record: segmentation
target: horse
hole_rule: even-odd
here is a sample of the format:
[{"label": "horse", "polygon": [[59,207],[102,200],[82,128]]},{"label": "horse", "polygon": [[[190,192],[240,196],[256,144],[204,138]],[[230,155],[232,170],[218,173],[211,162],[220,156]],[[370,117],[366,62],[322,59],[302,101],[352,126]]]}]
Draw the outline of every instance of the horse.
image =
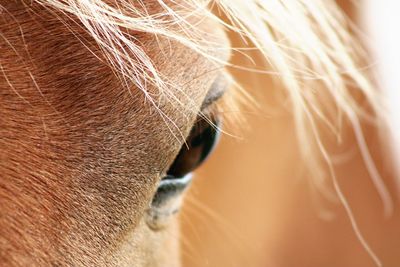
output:
[{"label": "horse", "polygon": [[[362,62],[362,54],[343,14],[334,1],[302,0],[288,2],[265,0],[168,1],[164,0],[133,1],[129,0],[0,0],[0,104],[0,207],[0,262],[6,266],[180,266],[178,213],[183,193],[192,180],[192,173],[209,155],[218,139],[226,97],[239,90],[226,68],[240,69],[275,76],[284,85],[294,115],[299,140],[307,144],[302,152],[308,157],[318,151],[329,164],[329,159],[319,139],[315,124],[321,122],[334,129],[345,118],[357,131],[359,144],[363,145],[363,136],[359,126],[360,117],[372,117],[379,120],[383,114],[379,96],[368,74],[359,67]],[[233,65],[229,61],[231,51],[240,52],[248,49],[258,51],[272,69]],[[225,32],[235,32],[249,47],[232,47]],[[367,109],[358,105],[354,95],[361,95],[369,104]],[[333,105],[323,112],[318,108],[328,97]],[[319,162],[309,160],[310,166],[319,174]],[[376,185],[385,193],[377,178]]]}]

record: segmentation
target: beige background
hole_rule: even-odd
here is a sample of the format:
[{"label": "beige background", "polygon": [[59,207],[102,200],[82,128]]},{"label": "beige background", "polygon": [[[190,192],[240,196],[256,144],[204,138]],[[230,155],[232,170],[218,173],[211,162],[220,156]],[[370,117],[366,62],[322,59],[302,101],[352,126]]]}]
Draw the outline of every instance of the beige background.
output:
[{"label": "beige background", "polygon": [[[265,77],[261,78],[249,73],[234,71],[235,75],[245,84],[261,104],[260,112],[247,106],[242,113],[247,122],[239,132],[228,125],[227,130],[236,134],[240,134],[243,138],[236,138],[225,135],[214,155],[199,171],[187,199],[181,218],[183,231],[182,240],[184,266],[195,267],[205,266],[220,267],[240,266],[257,267],[363,267],[376,266],[362,247],[350,225],[350,221],[339,202],[329,199],[310,185],[310,172],[306,169],[300,156],[291,115],[283,106],[281,93],[282,89]],[[324,139],[329,148],[337,157],[335,168],[341,186],[352,208],[360,229],[367,241],[386,267],[400,267],[400,225],[399,200],[396,196],[394,179],[389,167],[387,153],[379,143],[377,134],[371,126],[364,125],[368,143],[379,170],[394,197],[395,207],[394,214],[389,218],[384,218],[382,203],[369,177],[350,128],[346,126],[343,132],[343,144],[336,145],[331,135],[325,134]],[[243,63],[243,57],[233,57],[234,63]],[[327,185],[332,188],[331,181],[327,180]],[[231,110],[232,117],[237,110]]]}]

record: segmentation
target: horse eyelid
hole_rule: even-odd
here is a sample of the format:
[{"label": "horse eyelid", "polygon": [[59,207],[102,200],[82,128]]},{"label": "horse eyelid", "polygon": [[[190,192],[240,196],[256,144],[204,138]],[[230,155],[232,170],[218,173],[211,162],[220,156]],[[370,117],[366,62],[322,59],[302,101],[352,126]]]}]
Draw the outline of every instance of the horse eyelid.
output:
[{"label": "horse eyelid", "polygon": [[227,89],[229,84],[227,78],[223,75],[219,75],[214,81],[211,86],[211,87],[206,96],[201,106],[201,110],[204,110],[213,103],[220,99],[223,96]]}]

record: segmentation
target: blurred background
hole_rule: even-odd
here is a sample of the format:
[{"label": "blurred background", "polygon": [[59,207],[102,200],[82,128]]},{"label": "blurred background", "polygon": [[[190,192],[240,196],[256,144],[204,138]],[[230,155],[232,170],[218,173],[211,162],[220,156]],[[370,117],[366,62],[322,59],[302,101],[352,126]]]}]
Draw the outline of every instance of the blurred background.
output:
[{"label": "blurred background", "polygon": [[[194,267],[206,266],[219,267],[268,267],[272,266],[283,267],[363,267],[376,266],[357,238],[344,208],[335,196],[332,182],[328,176],[325,184],[331,194],[319,191],[312,184],[311,173],[300,154],[292,116],[284,102],[283,90],[268,77],[231,69],[232,73],[259,103],[260,108],[244,107],[241,113],[246,122],[239,126],[240,131],[232,130],[237,136],[223,135],[220,144],[212,156],[198,172],[193,185],[187,195],[184,209],[181,215],[183,266]],[[355,140],[354,134],[350,126],[344,126],[342,133],[342,143],[338,144],[331,134],[322,130],[322,137],[334,160],[334,166],[340,186],[350,205],[361,232],[372,249],[386,267],[400,267],[400,225],[399,200],[391,158],[391,151],[382,144],[378,131],[371,125],[364,124],[363,128],[370,151],[380,173],[393,198],[395,208],[392,216],[384,216],[382,202],[371,180]],[[349,16],[367,32],[370,16],[364,14],[366,1],[356,6],[347,1],[340,1],[341,5]],[[246,65],[246,57],[234,54],[232,60],[235,64]],[[373,38],[361,40],[369,46],[375,46]],[[234,45],[242,45],[236,36],[230,36]],[[230,124],[225,129],[230,133]]]}]

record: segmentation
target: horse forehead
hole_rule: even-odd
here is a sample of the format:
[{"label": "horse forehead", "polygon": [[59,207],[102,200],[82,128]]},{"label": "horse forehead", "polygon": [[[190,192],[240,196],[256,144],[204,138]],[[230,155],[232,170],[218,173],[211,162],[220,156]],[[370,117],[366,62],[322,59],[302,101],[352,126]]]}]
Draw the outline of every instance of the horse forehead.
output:
[{"label": "horse forehead", "polygon": [[[135,147],[134,140],[138,142],[147,143],[147,153],[154,156],[146,158],[148,165],[157,165],[160,157],[166,157],[173,148],[166,146],[159,155],[150,151],[152,144],[164,144],[171,140],[171,134],[165,126],[165,122],[159,115],[153,116],[151,111],[145,112],[143,108],[143,94],[137,94],[138,90],[131,86],[134,95],[127,94],[110,66],[99,61],[101,51],[92,40],[80,39],[78,35],[90,37],[87,32],[75,24],[70,24],[75,27],[72,32],[62,21],[48,19],[53,15],[44,9],[37,13],[16,15],[14,19],[20,22],[20,30],[25,32],[24,38],[15,38],[20,32],[13,29],[2,31],[6,37],[13,41],[14,48],[18,53],[11,52],[10,58],[24,56],[27,47],[29,50],[26,63],[32,63],[29,67],[11,63],[5,66],[9,69],[20,69],[9,74],[13,81],[26,80],[17,91],[24,91],[26,86],[30,86],[29,92],[34,92],[39,87],[40,91],[36,92],[36,97],[31,94],[26,98],[32,102],[39,103],[49,102],[52,106],[46,110],[41,106],[37,113],[45,116],[53,111],[52,107],[62,114],[67,114],[68,123],[74,127],[67,129],[60,124],[53,127],[63,127],[66,133],[71,133],[73,128],[75,134],[89,132],[97,136],[102,133],[101,128],[108,128],[123,129],[118,135],[109,136],[109,140],[130,140],[131,147]],[[210,73],[210,68],[215,67],[212,63],[183,45],[177,44],[173,46],[173,61],[169,53],[159,53],[164,49],[170,49],[169,41],[165,40],[161,41],[150,34],[140,33],[137,38],[145,43],[144,48],[148,55],[161,71],[176,84],[184,87],[186,94],[199,103],[204,96],[215,75]],[[190,120],[182,120],[179,112],[170,111],[167,115],[174,123],[178,121],[177,127],[183,132],[187,131]],[[126,123],[130,124],[129,128],[123,125],[119,114],[124,114]],[[93,139],[81,138],[80,141],[93,142]],[[21,68],[29,69],[29,73]],[[32,15],[38,15],[32,20]],[[46,99],[41,99],[43,93]],[[19,25],[14,23],[15,29]],[[12,51],[7,47],[5,51]],[[139,124],[145,120],[146,124]],[[96,123],[93,117],[98,118]],[[134,139],[129,138],[136,134]],[[123,91],[124,97],[120,98]],[[154,0],[147,3],[155,3]],[[114,101],[114,105],[109,104]]]}]

